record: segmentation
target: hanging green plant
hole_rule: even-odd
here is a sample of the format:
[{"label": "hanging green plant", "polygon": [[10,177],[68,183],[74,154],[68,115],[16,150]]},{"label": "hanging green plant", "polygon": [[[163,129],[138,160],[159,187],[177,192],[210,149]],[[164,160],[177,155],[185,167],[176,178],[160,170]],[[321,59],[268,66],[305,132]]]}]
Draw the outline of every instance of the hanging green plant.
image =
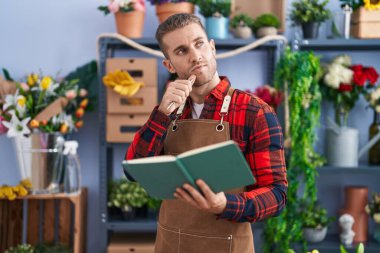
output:
[{"label": "hanging green plant", "polygon": [[[317,173],[316,168],[322,165],[324,160],[314,151],[313,144],[316,139],[315,128],[319,124],[320,112],[321,95],[318,82],[321,71],[319,58],[315,56],[312,52],[292,52],[288,47],[277,65],[275,75],[275,87],[288,91],[289,116],[289,132],[284,135],[290,144],[290,149],[288,153],[288,165],[287,174],[289,183],[286,208],[279,217],[268,219],[265,224],[264,229],[264,235],[265,241],[264,252],[269,253],[278,253],[289,252],[295,244],[302,244],[306,253],[306,243],[302,235],[302,221],[300,218],[300,206],[305,204],[310,205],[315,205],[317,199],[316,180]],[[304,184],[302,196],[299,196],[300,187],[300,179],[304,179]]]}]

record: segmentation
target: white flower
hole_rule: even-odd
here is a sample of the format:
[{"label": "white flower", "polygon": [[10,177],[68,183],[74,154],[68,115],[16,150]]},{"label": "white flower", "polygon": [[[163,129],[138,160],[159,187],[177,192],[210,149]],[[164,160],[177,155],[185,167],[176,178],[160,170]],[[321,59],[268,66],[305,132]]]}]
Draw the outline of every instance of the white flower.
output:
[{"label": "white flower", "polygon": [[324,77],[324,81],[326,84],[328,86],[335,89],[338,89],[340,85],[340,81],[337,75],[331,74],[332,73],[327,73]]},{"label": "white flower", "polygon": [[346,55],[341,55],[336,57],[335,57],[332,62],[333,64],[337,64],[346,66],[350,66],[352,65],[352,61],[350,56]]},{"label": "white flower", "polygon": [[354,72],[352,70],[341,65],[340,64],[339,71],[339,76],[340,80],[342,83],[351,84],[353,78]]},{"label": "white flower", "polygon": [[378,113],[380,113],[380,105],[378,105],[375,107],[375,111]]},{"label": "white flower", "polygon": [[20,118],[23,118],[25,114],[26,110],[26,100],[25,96],[21,95],[19,95],[18,97],[17,95],[16,102],[16,109]]},{"label": "white flower", "polygon": [[17,89],[15,94],[14,95],[10,94],[6,95],[5,98],[5,102],[3,106],[3,111],[4,111],[10,107],[13,106],[15,106],[17,102],[18,93],[19,93],[18,89]]},{"label": "white flower", "polygon": [[16,116],[14,111],[13,111],[8,112],[12,115],[11,120],[10,122],[3,121],[2,124],[6,127],[8,128],[7,137],[14,137],[20,135],[25,135],[30,134],[30,130],[27,125],[29,123],[30,119],[30,117],[28,117],[20,121],[17,116]]},{"label": "white flower", "polygon": [[79,91],[79,96],[82,97],[86,97],[88,93],[86,89],[81,88]]},{"label": "white flower", "polygon": [[373,216],[373,218],[376,223],[380,223],[380,213],[375,213]]}]

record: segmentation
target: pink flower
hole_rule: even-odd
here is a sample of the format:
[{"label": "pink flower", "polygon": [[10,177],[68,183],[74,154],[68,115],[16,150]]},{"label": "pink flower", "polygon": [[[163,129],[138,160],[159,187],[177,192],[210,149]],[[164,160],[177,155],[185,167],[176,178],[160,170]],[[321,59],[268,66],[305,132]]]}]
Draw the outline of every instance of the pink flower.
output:
[{"label": "pink flower", "polygon": [[144,0],[134,0],[133,3],[134,10],[138,11],[145,12],[146,8],[145,9],[145,4]]},{"label": "pink flower", "polygon": [[71,100],[75,98],[76,96],[77,95],[75,90],[70,90],[66,92],[65,95],[69,100]]},{"label": "pink flower", "polygon": [[0,135],[6,133],[8,129],[1,123],[5,120],[4,119],[1,115],[0,118]]},{"label": "pink flower", "polygon": [[108,6],[109,11],[113,13],[114,13],[118,12],[120,8],[119,5],[120,0],[112,0],[110,4]]},{"label": "pink flower", "polygon": [[27,85],[27,84],[23,82],[24,83],[20,83],[20,85],[22,89],[22,90],[27,91],[29,91],[30,87],[29,89],[29,85]]},{"label": "pink flower", "polygon": [[87,90],[82,88],[79,90],[79,96],[82,97],[86,97],[88,94]]}]

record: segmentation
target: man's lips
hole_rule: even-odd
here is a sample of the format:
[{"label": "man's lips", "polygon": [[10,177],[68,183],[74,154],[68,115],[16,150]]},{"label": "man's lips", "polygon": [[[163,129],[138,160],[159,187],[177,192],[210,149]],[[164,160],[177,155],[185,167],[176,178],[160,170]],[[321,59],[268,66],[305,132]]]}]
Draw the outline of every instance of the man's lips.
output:
[{"label": "man's lips", "polygon": [[202,69],[200,68],[207,66],[204,64],[199,64],[201,65],[197,65],[191,68],[190,71],[191,72],[198,71],[196,70]]}]

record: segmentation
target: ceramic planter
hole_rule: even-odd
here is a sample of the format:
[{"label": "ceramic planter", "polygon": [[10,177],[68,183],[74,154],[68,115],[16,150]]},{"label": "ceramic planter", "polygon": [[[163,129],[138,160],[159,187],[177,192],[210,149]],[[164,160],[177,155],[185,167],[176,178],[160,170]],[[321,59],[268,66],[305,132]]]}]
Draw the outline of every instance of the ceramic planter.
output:
[{"label": "ceramic planter", "polygon": [[247,26],[238,26],[238,27],[233,29],[233,33],[236,38],[240,38],[244,39],[251,38],[252,36],[252,29]]},{"label": "ceramic planter", "polygon": [[311,243],[315,243],[323,241],[326,236],[327,232],[327,227],[325,227],[320,229],[314,228],[303,228],[303,235],[306,241],[310,242]]},{"label": "ceramic planter", "polygon": [[303,33],[303,38],[308,39],[314,39],[318,38],[319,29],[320,25],[320,23],[313,22],[310,22],[306,23],[302,23],[301,25]]},{"label": "ceramic planter", "polygon": [[142,36],[143,28],[144,26],[145,12],[139,11],[124,12],[118,11],[120,12],[115,13],[115,17],[117,32],[120,34],[130,38],[141,38]]},{"label": "ceramic planter", "polygon": [[224,17],[209,17],[207,18],[206,19],[206,31],[209,38],[214,39],[224,39],[228,38],[228,18]]},{"label": "ceramic planter", "polygon": [[168,17],[178,13],[190,13],[190,14],[194,13],[194,4],[187,2],[183,2],[175,3],[167,2],[169,3],[158,4],[154,7],[156,7],[156,14],[158,18],[160,23],[164,22]]},{"label": "ceramic planter", "polygon": [[262,27],[257,30],[256,35],[259,38],[264,37],[270,35],[276,35],[277,33],[277,29],[274,27]]}]

